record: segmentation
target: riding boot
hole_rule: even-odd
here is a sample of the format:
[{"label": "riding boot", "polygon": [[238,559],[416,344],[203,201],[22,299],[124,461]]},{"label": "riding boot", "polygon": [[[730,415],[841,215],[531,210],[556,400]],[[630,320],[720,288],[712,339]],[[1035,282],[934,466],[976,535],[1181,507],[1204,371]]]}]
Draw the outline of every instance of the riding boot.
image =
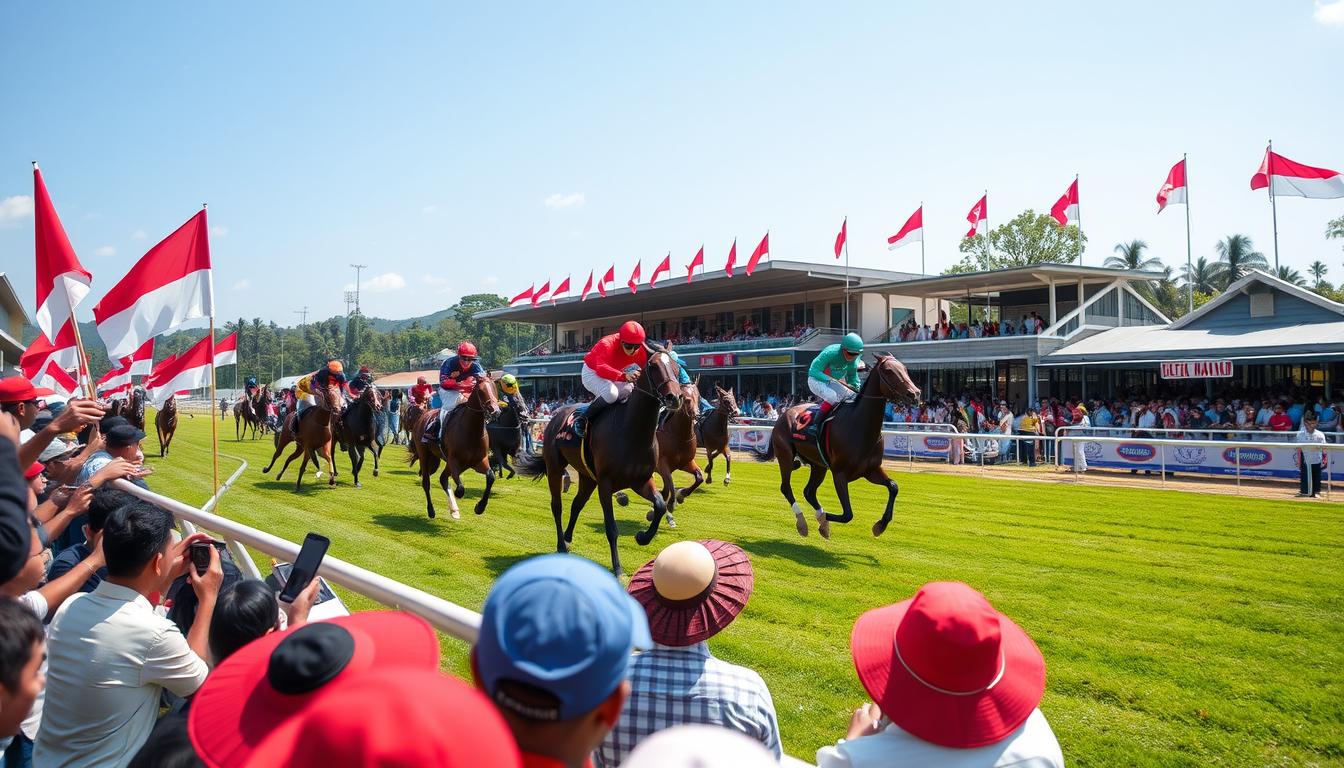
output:
[{"label": "riding boot", "polygon": [[601,398],[594,398],[581,413],[577,413],[573,425],[576,436],[582,438],[586,433],[596,416],[609,404]]},{"label": "riding boot", "polygon": [[441,408],[436,418],[426,421],[426,426],[422,433],[422,442],[426,444],[432,444],[438,441],[444,419],[446,415],[446,409]]}]

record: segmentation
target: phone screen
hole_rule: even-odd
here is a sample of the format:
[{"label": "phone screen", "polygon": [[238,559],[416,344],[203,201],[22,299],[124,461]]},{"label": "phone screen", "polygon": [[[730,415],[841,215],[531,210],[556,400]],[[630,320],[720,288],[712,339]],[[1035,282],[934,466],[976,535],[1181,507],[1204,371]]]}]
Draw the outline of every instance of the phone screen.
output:
[{"label": "phone screen", "polygon": [[329,538],[310,532],[306,537],[298,556],[279,596],[279,600],[288,603],[292,602],[314,578],[330,544]]},{"label": "phone screen", "polygon": [[191,544],[189,549],[191,560],[196,570],[198,576],[205,574],[209,567],[211,559],[210,552],[211,542],[199,541]]}]

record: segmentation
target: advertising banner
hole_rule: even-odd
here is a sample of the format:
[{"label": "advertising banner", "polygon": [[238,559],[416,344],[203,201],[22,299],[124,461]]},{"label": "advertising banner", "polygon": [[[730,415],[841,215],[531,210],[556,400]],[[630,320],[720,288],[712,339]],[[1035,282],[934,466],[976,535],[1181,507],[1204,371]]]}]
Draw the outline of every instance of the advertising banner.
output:
[{"label": "advertising banner", "polygon": [[[1159,472],[1164,466],[1168,472],[1236,475],[1240,466],[1240,475],[1248,477],[1298,478],[1298,470],[1296,462],[1297,446],[1292,443],[1267,443],[1255,446],[1229,446],[1225,448],[1206,445],[1156,445],[1149,441],[1137,439],[1123,442],[1080,441],[1089,467],[1120,468]],[[1337,459],[1332,467],[1327,453],[1326,471],[1333,480],[1344,480],[1344,463]],[[1061,465],[1073,466],[1074,441],[1061,445]]]}]

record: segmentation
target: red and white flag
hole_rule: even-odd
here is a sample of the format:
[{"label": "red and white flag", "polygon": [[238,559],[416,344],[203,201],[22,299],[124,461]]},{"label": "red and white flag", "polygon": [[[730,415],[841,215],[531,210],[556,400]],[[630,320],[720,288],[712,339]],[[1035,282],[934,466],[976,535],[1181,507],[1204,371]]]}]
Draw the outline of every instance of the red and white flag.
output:
[{"label": "red and white flag", "polygon": [[590,274],[584,286],[580,300],[585,302],[593,288],[593,285],[595,270],[590,270]]},{"label": "red and white flag", "polygon": [[745,269],[745,273],[749,276],[752,274],[762,257],[769,255],[769,232],[767,231],[758,245],[754,250],[751,255]]},{"label": "red and white flag", "polygon": [[977,235],[981,227],[981,222],[987,222],[987,192],[973,207],[968,214],[967,219],[971,224],[971,228],[964,237],[969,238]]},{"label": "red and white flag", "polygon": [[889,250],[893,250],[912,243],[922,241],[922,204],[908,219],[899,231],[894,235],[888,238]]},{"label": "red and white flag", "polygon": [[83,267],[76,256],[51,201],[40,171],[34,163],[34,198],[36,270],[36,324],[49,339],[56,336],[70,318],[74,309],[90,292],[91,275]]},{"label": "red and white flag", "polygon": [[168,370],[177,358],[177,354],[172,354],[163,360],[159,361],[149,375],[143,379],[141,383],[147,390],[152,388],[154,383],[163,371]]},{"label": "red and white flag", "polygon": [[131,375],[147,375],[152,371],[155,342],[152,337],[131,355],[121,358],[120,363],[121,367],[128,368]]},{"label": "red and white flag", "polygon": [[208,334],[186,351],[158,366],[152,379],[152,384],[146,383],[147,391],[153,403],[158,407],[171,396],[175,394],[203,387],[209,384],[211,376],[213,340]]},{"label": "red and white flag", "polygon": [[630,278],[627,283],[627,286],[631,289],[632,294],[637,293],[637,287],[641,277],[640,273],[641,269],[641,260],[638,259]]},{"label": "red and white flag", "polygon": [[1168,204],[1186,204],[1187,200],[1186,175],[1186,160],[1182,159],[1171,168],[1164,183],[1157,193],[1156,198],[1160,214]]},{"label": "red and white flag", "polygon": [[1267,149],[1265,156],[1259,169],[1251,180],[1251,190],[1269,187],[1273,196],[1298,196],[1316,199],[1344,198],[1344,175],[1337,171],[1300,164]]},{"label": "red and white flag", "polygon": [[190,320],[213,315],[213,295],[206,212],[204,208],[177,230],[147,252],[131,269],[100,301],[93,310],[99,334],[105,342],[109,357],[114,359],[129,355],[151,338],[172,330]]},{"label": "red and white flag", "polygon": [[607,287],[614,284],[614,263],[607,271],[602,278],[597,287],[600,295],[605,298],[607,295]]},{"label": "red and white flag", "polygon": [[704,261],[704,246],[702,245],[691,262],[687,267],[688,274],[686,282],[691,283],[695,269],[698,267],[703,269]]},{"label": "red and white flag", "polygon": [[1051,209],[1051,216],[1056,220],[1060,227],[1065,227],[1072,221],[1076,222],[1079,217],[1079,205],[1078,180],[1076,179],[1070,185],[1064,194]]},{"label": "red and white flag", "polygon": [[731,278],[734,274],[734,270],[736,263],[737,250],[736,247],[736,240],[735,238],[730,249],[725,266],[726,275]]},{"label": "red and white flag", "polygon": [[842,226],[835,240],[834,247],[834,252],[837,259],[839,258],[847,240],[847,216],[842,223]]},{"label": "red and white flag", "polygon": [[541,299],[545,297],[550,291],[550,283],[549,278],[545,283],[532,294],[531,301],[531,306],[536,307]]},{"label": "red and white flag", "polygon": [[[63,373],[66,368],[79,368],[79,362],[75,339],[73,323],[65,322],[55,344],[41,332],[20,356],[19,365],[24,375],[38,385],[54,389],[59,389],[49,384],[42,384],[39,380],[52,365]],[[74,394],[72,390],[64,394]]]},{"label": "red and white flag", "polygon": [[523,301],[531,300],[534,290],[534,286],[530,286],[529,288],[510,299],[509,306],[511,307]]},{"label": "red and white flag", "polygon": [[95,383],[95,390],[98,395],[108,397],[128,391],[132,384],[132,374],[128,365],[109,371]]},{"label": "red and white flag", "polygon": [[54,361],[50,361],[44,369],[35,377],[29,377],[35,386],[48,388],[67,397],[74,397],[79,393],[80,387],[76,378]]},{"label": "red and white flag", "polygon": [[217,368],[223,366],[237,364],[237,333],[235,332],[225,337],[216,343],[214,349],[214,364]]},{"label": "red and white flag", "polygon": [[564,280],[559,283],[551,294],[551,303],[554,304],[557,298],[562,294],[568,296],[570,289],[570,279],[568,275]]},{"label": "red and white flag", "polygon": [[670,252],[665,258],[655,269],[650,278],[649,287],[654,288],[661,274],[670,274],[671,269],[670,256]]}]

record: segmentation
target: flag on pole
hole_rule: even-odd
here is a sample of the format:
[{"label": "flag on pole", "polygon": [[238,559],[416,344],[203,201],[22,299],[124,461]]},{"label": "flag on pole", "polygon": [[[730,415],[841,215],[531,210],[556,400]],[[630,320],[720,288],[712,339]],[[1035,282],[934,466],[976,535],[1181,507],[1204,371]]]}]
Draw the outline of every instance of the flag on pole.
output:
[{"label": "flag on pole", "polygon": [[842,226],[835,240],[834,247],[834,252],[837,259],[839,259],[847,239],[847,216],[842,223]]},{"label": "flag on pole", "polygon": [[582,292],[581,301],[586,301],[593,287],[593,279],[594,281],[595,270],[590,270],[590,274],[585,284]]},{"label": "flag on pole", "polygon": [[908,219],[899,231],[894,235],[888,238],[889,250],[893,250],[912,243],[922,241],[922,204]]},{"label": "flag on pole", "polygon": [[670,274],[671,269],[670,256],[670,251],[662,262],[656,267],[650,278],[649,287],[654,288],[658,279],[661,274]]},{"label": "flag on pole", "polygon": [[78,380],[53,360],[48,362],[45,368],[35,377],[29,377],[35,386],[48,388],[67,397],[75,397],[80,389]]},{"label": "flag on pole", "polygon": [[130,375],[146,375],[152,371],[155,342],[153,338],[147,341],[131,355],[121,358],[120,363],[122,367],[129,368]]},{"label": "flag on pole", "polygon": [[187,350],[157,367],[151,383],[146,384],[147,392],[156,407],[161,406],[171,395],[207,386],[211,380],[213,338],[208,334]]},{"label": "flag on pole", "polygon": [[745,273],[750,276],[763,256],[769,256],[769,232],[767,231],[758,245],[754,250],[751,255],[745,269]]},{"label": "flag on pole", "polygon": [[604,275],[598,285],[598,291],[600,295],[605,298],[607,295],[606,287],[614,284],[614,263]]},{"label": "flag on pole", "polygon": [[216,368],[227,365],[237,364],[237,334],[235,331],[216,343],[214,349],[214,364]]},{"label": "flag on pole", "polygon": [[736,264],[736,257],[737,253],[736,248],[736,239],[734,239],[728,255],[725,270],[727,276],[731,278],[734,274],[734,268]]},{"label": "flag on pole", "polygon": [[1159,214],[1163,211],[1168,204],[1185,204],[1187,200],[1186,177],[1186,162],[1184,158],[1171,168],[1167,177],[1157,194],[1156,199],[1159,206]]},{"label": "flag on pole", "polygon": [[704,259],[704,247],[703,243],[696,255],[686,269],[688,270],[687,282],[690,283],[697,267],[703,269]]},{"label": "flag on pole", "polygon": [[1051,215],[1061,227],[1067,226],[1070,221],[1076,221],[1079,216],[1079,205],[1078,182],[1076,178],[1069,186],[1064,194],[1051,209]]},{"label": "flag on pole", "polygon": [[[79,360],[74,333],[73,324],[67,321],[62,327],[55,344],[41,332],[20,356],[19,364],[24,376],[39,385],[54,389],[59,389],[51,384],[43,384],[38,381],[52,364],[64,374],[64,368],[78,368]],[[70,395],[73,391],[64,393]],[[79,387],[76,380],[75,387]]]},{"label": "flag on pole", "polygon": [[510,299],[509,305],[510,307],[514,306],[520,302],[531,299],[533,295],[534,287],[535,284],[527,289]]},{"label": "flag on pole", "polygon": [[40,171],[34,163],[34,199],[36,270],[36,324],[48,339],[58,336],[76,307],[90,292],[91,275],[81,264],[75,254],[52,203]]},{"label": "flag on pole", "polygon": [[563,294],[567,296],[570,290],[570,279],[568,275],[564,280],[559,283],[556,288],[551,294],[551,303],[555,305],[556,298]]},{"label": "flag on pole", "polygon": [[964,237],[971,238],[978,234],[982,222],[987,221],[987,193],[976,203],[968,214],[967,219],[971,224],[971,228]]},{"label": "flag on pole", "polygon": [[163,360],[158,362],[148,376],[143,379],[141,383],[147,390],[152,388],[153,384],[159,377],[163,371],[168,370],[177,358],[178,354],[172,354]]},{"label": "flag on pole", "polygon": [[641,269],[641,260],[637,260],[635,267],[627,284],[633,294],[637,292],[637,287],[641,277],[640,273]]},{"label": "flag on pole", "polygon": [[545,283],[532,294],[531,301],[531,306],[536,307],[541,299],[545,297],[550,291],[550,283],[549,278]]},{"label": "flag on pole", "polygon": [[109,371],[95,383],[95,391],[101,396],[109,397],[130,390],[132,383],[132,376],[129,365]]},{"label": "flag on pole", "polygon": [[105,342],[109,357],[114,359],[129,355],[151,338],[172,330],[192,319],[213,316],[213,297],[206,211],[202,209],[177,230],[147,252],[115,286],[103,297],[93,310],[99,334]]},{"label": "flag on pole", "polygon": [[1257,172],[1252,178],[1250,186],[1254,190],[1270,187],[1273,196],[1298,196],[1316,199],[1344,198],[1344,175],[1337,171],[1300,164],[1268,149]]}]

